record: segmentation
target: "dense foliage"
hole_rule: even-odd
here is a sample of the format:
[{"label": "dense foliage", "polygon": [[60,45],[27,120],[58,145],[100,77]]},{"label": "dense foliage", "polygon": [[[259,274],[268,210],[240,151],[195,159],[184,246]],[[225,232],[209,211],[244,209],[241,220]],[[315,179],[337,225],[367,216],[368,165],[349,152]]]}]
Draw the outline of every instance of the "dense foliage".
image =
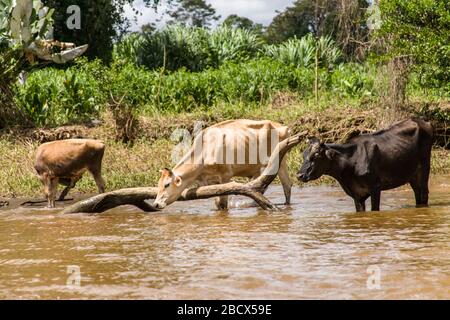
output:
[{"label": "dense foliage", "polygon": [[[98,46],[99,50],[104,50],[111,57],[106,59],[100,51],[88,56],[89,58],[100,57],[111,62],[89,59],[78,59],[76,63],[65,69],[48,67],[30,73],[25,85],[16,84],[13,93],[17,105],[37,126],[58,125],[88,120],[99,116],[112,100],[121,102],[138,113],[188,112],[199,109],[204,110],[219,105],[237,105],[254,106],[271,103],[278,95],[286,93],[300,100],[314,99],[317,104],[320,96],[330,96],[334,99],[353,99],[362,102],[390,94],[386,88],[392,86],[391,71],[385,68],[385,62],[393,58],[407,56],[414,65],[411,73],[405,72],[406,89],[415,94],[431,87],[440,96],[448,97],[450,93],[449,82],[449,6],[447,1],[411,0],[382,1],[383,27],[371,40],[360,9],[369,3],[361,0],[340,1],[304,0],[295,2],[293,8],[288,8],[284,14],[307,15],[304,25],[291,26],[281,13],[265,34],[249,20],[242,17],[232,16],[220,26],[211,30],[202,27],[174,24],[158,29],[149,24],[143,32],[128,34],[112,46],[112,41]],[[355,40],[370,48],[377,39],[376,52],[384,59],[372,60],[356,59]],[[5,70],[4,63],[15,56],[3,53],[0,57],[0,71]],[[271,31],[281,39],[267,41]],[[97,26],[93,26],[88,37],[95,35]],[[173,0],[178,3],[198,3],[194,1]],[[116,17],[107,24],[115,23],[121,19]],[[108,22],[98,19],[99,26]],[[17,71],[10,79],[17,79]],[[19,64],[15,70],[22,69]],[[112,32],[107,38],[113,38]]]},{"label": "dense foliage", "polygon": [[331,69],[338,63],[342,56],[341,51],[330,37],[322,37],[317,40],[310,34],[300,39],[293,38],[279,45],[269,45],[265,46],[265,54],[286,64],[296,67],[312,67],[315,63],[316,57],[316,53],[319,65]]},{"label": "dense foliage", "polygon": [[[99,58],[106,62],[110,62],[113,43],[127,28],[129,22],[125,16],[124,6],[128,4],[133,4],[134,0],[43,0],[45,5],[54,9],[54,29],[53,34],[55,39],[66,42],[79,43],[85,43],[89,44],[89,48],[86,54],[90,59]],[[75,12],[67,10],[71,6],[78,6],[80,9],[80,28],[69,28],[67,22]],[[150,6],[158,4],[161,0],[143,0],[144,3]]]},{"label": "dense foliage", "polygon": [[179,25],[171,25],[161,30],[149,33],[144,33],[139,35],[133,34],[127,37],[115,47],[115,59],[124,60],[152,69],[165,66],[167,70],[175,70],[184,67],[191,71],[201,71],[209,67],[218,67],[226,61],[243,61],[257,56],[263,46],[261,39],[254,33],[248,30],[232,28],[228,26],[219,27],[212,31],[197,27],[187,27]]},{"label": "dense foliage", "polygon": [[29,70],[37,66],[41,61],[50,61],[61,64],[71,60],[85,52],[86,46],[74,47],[67,51],[62,44],[58,42],[45,40],[45,36],[52,26],[52,19],[53,9],[44,6],[40,0],[2,0],[0,3],[0,129],[14,121],[19,121],[26,122],[27,120],[22,111],[14,102],[14,91],[18,76],[26,70]]},{"label": "dense foliage", "polygon": [[216,10],[209,4],[204,0],[177,0],[172,3],[173,9],[168,11],[168,15],[173,19],[168,22],[173,23],[181,24],[187,26],[202,27],[206,28],[210,26],[212,21],[216,21],[221,17],[218,15],[216,15]]},{"label": "dense foliage", "polygon": [[[315,76],[314,68],[296,67],[268,58],[261,58],[243,62],[227,62],[216,69],[211,68],[201,72],[191,72],[185,69],[163,74],[158,70],[146,70],[129,63],[117,63],[105,68],[99,61],[88,62],[82,59],[74,66],[65,70],[48,68],[32,74],[25,85],[21,87],[18,96],[18,101],[38,125],[55,125],[86,120],[96,116],[101,109],[108,103],[111,95],[118,100],[124,97],[124,102],[139,111],[147,113],[162,112],[188,112],[200,108],[207,108],[220,103],[231,104],[243,103],[256,104],[270,102],[272,97],[280,92],[296,92],[299,97],[308,97],[312,95]],[[360,97],[374,95],[374,86],[375,70],[357,64],[339,65],[331,74],[327,68],[321,68],[319,75],[322,89],[334,92],[336,96],[347,97]]]},{"label": "dense foliage", "polygon": [[[342,32],[345,32],[345,36],[357,40],[361,40],[368,32],[365,22],[365,15],[370,1],[364,0],[295,0],[293,4],[276,16],[268,27],[266,37],[270,43],[280,43],[294,37],[302,37],[310,33],[317,37],[327,35],[338,41],[343,36]],[[346,22],[350,18],[349,24]]]},{"label": "dense foliage", "polygon": [[208,68],[216,68],[228,61],[240,62],[266,56],[294,66],[302,66],[309,67],[315,62],[316,48],[318,52],[320,65],[332,68],[342,57],[340,50],[334,41],[329,37],[322,37],[317,40],[310,34],[300,39],[294,38],[279,45],[266,45],[258,34],[250,30],[236,28],[226,25],[219,27],[212,31],[200,28],[176,25],[167,27],[159,31],[141,34],[132,34],[127,37],[115,47],[115,59],[134,63],[149,69],[153,69],[165,66],[167,70],[176,70],[182,68],[195,72],[202,71]]},{"label": "dense foliage", "polygon": [[388,39],[390,48],[387,55],[389,58],[401,56],[411,58],[417,70],[421,76],[421,80],[424,85],[435,87],[446,86],[450,92],[450,2],[446,0],[392,0],[380,2],[383,15],[383,22],[381,35]]}]

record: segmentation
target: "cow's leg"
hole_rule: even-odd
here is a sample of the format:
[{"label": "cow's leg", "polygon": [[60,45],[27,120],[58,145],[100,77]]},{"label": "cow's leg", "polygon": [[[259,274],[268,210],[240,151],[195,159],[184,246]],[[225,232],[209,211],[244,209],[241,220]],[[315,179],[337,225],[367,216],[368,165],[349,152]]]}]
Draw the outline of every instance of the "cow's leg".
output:
[{"label": "cow's leg", "polygon": [[285,159],[284,159],[281,164],[279,170],[278,175],[282,185],[285,197],[285,203],[286,205],[290,204],[291,195],[292,183],[289,176],[286,164]]},{"label": "cow's leg", "polygon": [[354,198],[355,207],[357,212],[364,212],[366,210],[365,205],[365,200],[359,199]]},{"label": "cow's leg", "polygon": [[70,179],[69,178],[68,184],[64,183],[60,183],[62,182],[62,179],[60,179],[59,183],[65,185],[66,185],[65,189],[62,191],[58,199],[58,201],[64,201],[65,198],[71,189],[75,187],[76,183],[81,179],[81,176],[77,177],[74,177]]},{"label": "cow's leg", "polygon": [[419,181],[420,180],[420,175],[418,175],[419,177],[416,177],[409,182],[412,189],[413,189],[415,197],[416,202],[416,206],[420,206],[422,202],[422,193]]},{"label": "cow's leg", "polygon": [[428,200],[429,192],[428,183],[430,171],[430,156],[428,153],[428,156],[423,160],[422,167],[422,172],[420,181],[421,189],[420,187],[421,197],[420,201],[421,200],[419,205],[423,206],[427,206],[428,204]]},{"label": "cow's leg", "polygon": [[55,206],[56,193],[57,193],[58,178],[56,177],[49,177],[47,176],[46,180],[44,183],[44,191],[47,197],[48,207],[49,208],[54,208]]},{"label": "cow's leg", "polygon": [[420,163],[418,168],[417,173],[410,183],[414,191],[416,200],[416,207],[424,206],[428,206],[428,202],[429,192],[428,183],[430,171],[431,146],[431,141],[424,141],[420,146],[420,151],[419,149],[420,157]]},{"label": "cow's leg", "polygon": [[429,166],[428,169],[424,169],[422,164],[418,169],[416,176],[409,182],[414,192],[416,203],[416,207],[425,206],[428,204],[428,188]]},{"label": "cow's leg", "polygon": [[71,188],[70,186],[66,186],[61,193],[58,199],[58,201],[64,201],[65,198],[69,192]]},{"label": "cow's leg", "polygon": [[417,205],[422,206],[428,206],[429,191],[428,186],[428,181],[422,181],[422,187],[420,188],[421,194],[421,196],[420,203]]},{"label": "cow's leg", "polygon": [[65,187],[63,191],[61,193],[58,199],[58,201],[63,201],[64,199],[67,195],[71,187],[72,179],[68,178],[60,178],[59,180],[59,184],[64,185]]},{"label": "cow's leg", "polygon": [[[224,210],[228,209],[228,196],[220,196],[215,199],[215,205],[217,210]],[[220,179],[219,184],[226,183],[227,183],[231,180],[229,179]]]},{"label": "cow's leg", "polygon": [[228,207],[228,196],[220,196],[215,199],[215,205],[217,210],[226,210]]},{"label": "cow's leg", "polygon": [[100,193],[104,193],[105,191],[105,184],[104,180],[101,175],[101,167],[97,167],[99,168],[93,168],[89,169],[89,170],[93,177],[97,186],[99,194]]},{"label": "cow's leg", "polygon": [[380,206],[381,190],[379,189],[374,189],[371,193],[371,211],[380,211]]},{"label": "cow's leg", "polygon": [[49,197],[50,193],[50,178],[47,173],[43,173],[43,174],[39,176],[40,179],[43,184],[43,187],[44,195],[47,201],[49,207],[50,205]]}]

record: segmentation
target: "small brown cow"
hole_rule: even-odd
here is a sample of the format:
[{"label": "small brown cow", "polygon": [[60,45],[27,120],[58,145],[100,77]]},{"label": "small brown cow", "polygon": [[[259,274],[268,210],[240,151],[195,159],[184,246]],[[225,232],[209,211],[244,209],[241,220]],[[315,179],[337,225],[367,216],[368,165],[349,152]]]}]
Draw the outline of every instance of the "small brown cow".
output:
[{"label": "small brown cow", "polygon": [[44,185],[44,193],[46,196],[49,208],[55,207],[55,202],[58,183],[66,187],[62,192],[59,198],[61,202],[69,192],[81,178],[85,171],[89,171],[95,180],[99,193],[103,193],[105,189],[105,184],[101,174],[101,168],[105,147],[103,143],[97,140],[87,139],[70,139],[44,143],[37,149],[36,156],[35,168],[40,179]]}]

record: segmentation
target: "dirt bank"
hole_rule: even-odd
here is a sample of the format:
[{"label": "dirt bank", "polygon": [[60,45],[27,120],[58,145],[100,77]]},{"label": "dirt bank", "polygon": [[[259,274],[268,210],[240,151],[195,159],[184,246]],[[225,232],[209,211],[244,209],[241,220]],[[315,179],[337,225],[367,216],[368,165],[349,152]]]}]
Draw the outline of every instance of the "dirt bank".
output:
[{"label": "dirt bank", "polygon": [[[35,176],[33,166],[35,150],[40,143],[61,139],[74,138],[94,138],[103,140],[108,147],[104,160],[104,177],[107,182],[107,189],[112,190],[120,188],[155,185],[159,176],[159,169],[172,166],[171,151],[176,142],[170,139],[175,129],[186,129],[192,132],[196,121],[201,121],[205,127],[227,119],[227,115],[218,112],[206,113],[199,112],[190,114],[143,117],[138,117],[136,123],[138,130],[134,130],[131,144],[123,144],[118,136],[118,129],[111,113],[104,113],[100,119],[86,124],[40,129],[11,128],[0,132],[0,197],[32,197],[41,196],[42,186]],[[238,114],[235,118],[269,119],[281,122],[289,126],[293,133],[307,130],[310,135],[320,136],[326,142],[341,142],[358,134],[371,132],[388,126],[394,122],[412,116],[421,116],[432,122],[436,131],[435,148],[432,158],[432,174],[450,173],[449,153],[444,147],[449,147],[450,135],[450,125],[447,121],[450,117],[446,117],[448,108],[444,105],[422,105],[411,105],[402,110],[394,112],[384,108],[369,106],[328,108],[324,110],[308,110],[303,106],[293,105],[274,108],[270,106]],[[301,162],[302,145],[288,154],[288,163],[292,180],[296,182],[295,173]],[[78,183],[75,193],[92,193],[96,191],[95,183],[87,175]],[[330,178],[324,178],[316,183],[334,183]]]}]

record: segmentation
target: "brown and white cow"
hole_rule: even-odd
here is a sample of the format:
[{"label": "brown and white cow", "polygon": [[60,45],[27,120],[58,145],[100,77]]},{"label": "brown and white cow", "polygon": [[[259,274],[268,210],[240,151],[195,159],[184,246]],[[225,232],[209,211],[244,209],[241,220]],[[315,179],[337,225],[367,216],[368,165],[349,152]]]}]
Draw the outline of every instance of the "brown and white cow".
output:
[{"label": "brown and white cow", "polygon": [[[235,177],[257,178],[267,165],[268,160],[278,142],[289,137],[289,131],[287,127],[275,122],[266,120],[258,121],[241,119],[222,122],[205,129],[195,137],[193,145],[173,169],[164,169],[158,184],[159,191],[153,206],[161,209],[177,200],[185,189],[194,184],[202,186],[206,185],[226,183]],[[284,190],[286,204],[290,203],[291,190],[292,184],[289,177],[285,160],[280,163],[278,174]],[[216,201],[217,209],[225,209],[228,205],[228,196],[221,196]]]},{"label": "brown and white cow", "polygon": [[85,171],[90,171],[95,180],[99,193],[103,193],[105,189],[105,184],[101,174],[102,161],[105,149],[105,145],[101,142],[97,140],[87,139],[69,139],[45,143],[38,147],[36,154],[35,168],[40,179],[44,185],[44,192],[47,198],[48,206],[51,208],[55,206],[55,202],[58,183],[66,186],[59,198],[60,201],[64,200],[70,189],[74,187],[78,180],[80,180]]}]

